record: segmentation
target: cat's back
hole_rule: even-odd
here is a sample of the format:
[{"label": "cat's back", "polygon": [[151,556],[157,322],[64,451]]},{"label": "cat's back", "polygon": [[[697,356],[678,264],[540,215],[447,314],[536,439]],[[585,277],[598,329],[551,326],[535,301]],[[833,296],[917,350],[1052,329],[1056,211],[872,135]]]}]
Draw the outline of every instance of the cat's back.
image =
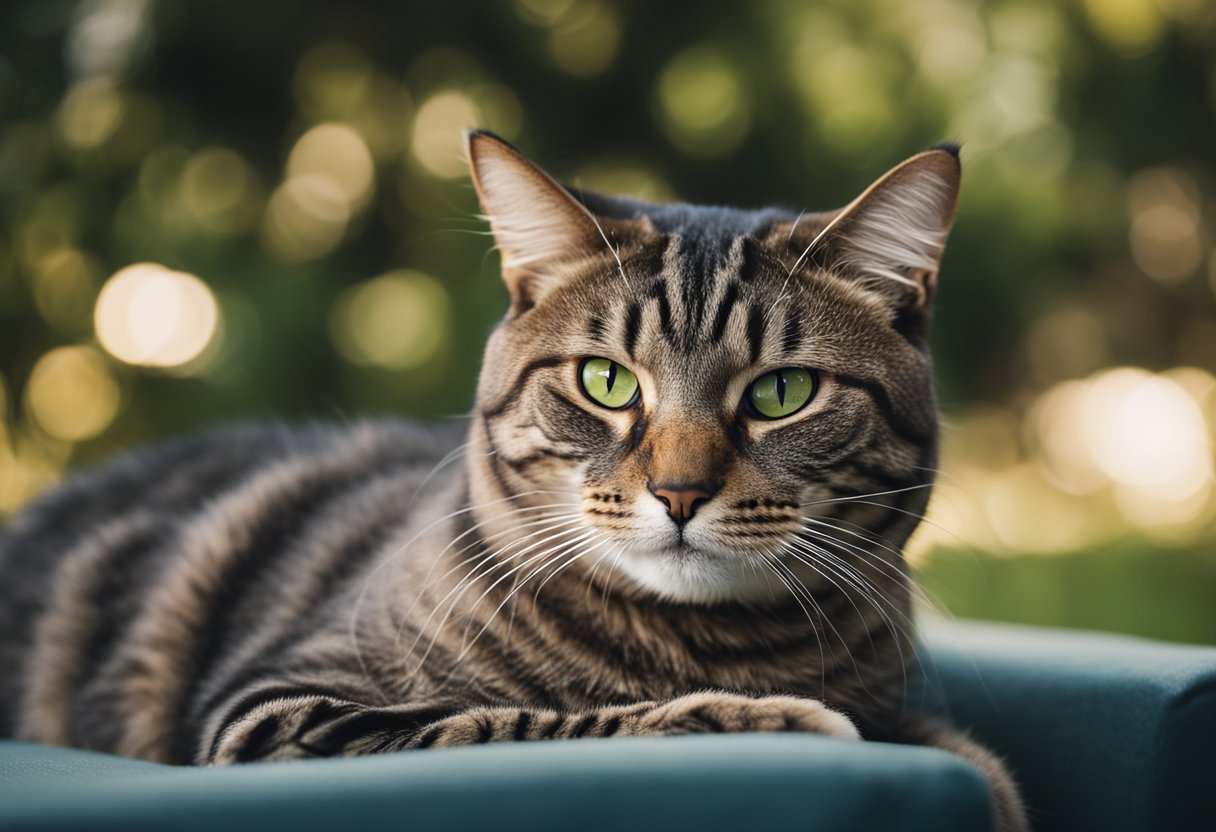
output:
[{"label": "cat's back", "polygon": [[[385,420],[344,426],[271,424],[224,429],[141,449],[73,478],[36,501],[0,532],[0,733],[74,744],[104,745],[88,734],[98,721],[97,703],[114,699],[114,687],[131,679],[132,668],[173,679],[184,708],[195,683],[237,646],[238,638],[273,617],[289,593],[311,592],[314,607],[360,565],[390,530],[406,521],[419,490],[427,487],[427,478],[460,441],[456,429]],[[159,630],[165,641],[159,654],[156,644],[140,644],[141,634]]]}]

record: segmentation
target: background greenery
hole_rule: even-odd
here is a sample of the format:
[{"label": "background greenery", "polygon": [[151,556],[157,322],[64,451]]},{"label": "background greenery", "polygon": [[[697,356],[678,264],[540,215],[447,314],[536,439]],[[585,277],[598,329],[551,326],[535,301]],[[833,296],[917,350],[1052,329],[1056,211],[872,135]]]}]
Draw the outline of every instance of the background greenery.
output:
[{"label": "background greenery", "polygon": [[433,3],[134,0],[25,0],[0,6],[0,513],[11,512],[62,475],[140,442],[244,418],[346,418],[385,411],[438,419],[468,408],[484,337],[505,303],[460,155],[459,129],[477,124],[501,132],[570,183],[645,197],[818,209],[843,204],[892,163],[945,137],[964,141],[965,193],[944,269],[934,340],[947,429],[941,488],[912,548],[930,593],[952,611],[984,617],[1103,628],[1216,643],[1216,517],[1211,442],[1216,425],[1216,6],[1205,0],[877,0],[644,3],[639,0],[531,0]]}]

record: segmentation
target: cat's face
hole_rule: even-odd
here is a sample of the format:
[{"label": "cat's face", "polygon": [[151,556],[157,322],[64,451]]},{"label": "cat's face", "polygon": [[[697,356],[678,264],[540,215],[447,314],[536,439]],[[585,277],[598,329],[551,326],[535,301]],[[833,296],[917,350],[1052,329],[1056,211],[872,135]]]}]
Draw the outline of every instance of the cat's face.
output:
[{"label": "cat's face", "polygon": [[547,554],[615,578],[622,587],[679,601],[758,600],[825,580],[848,580],[867,557],[896,557],[927,497],[937,437],[930,364],[924,343],[927,304],[957,188],[957,160],[942,150],[906,162],[845,212],[805,216],[588,200],[596,216],[493,137],[477,134],[470,147],[479,191],[504,254],[504,273],[512,294],[512,311],[490,340],[481,377],[473,472],[474,499],[497,508],[481,512],[497,543],[521,564],[542,563]]}]

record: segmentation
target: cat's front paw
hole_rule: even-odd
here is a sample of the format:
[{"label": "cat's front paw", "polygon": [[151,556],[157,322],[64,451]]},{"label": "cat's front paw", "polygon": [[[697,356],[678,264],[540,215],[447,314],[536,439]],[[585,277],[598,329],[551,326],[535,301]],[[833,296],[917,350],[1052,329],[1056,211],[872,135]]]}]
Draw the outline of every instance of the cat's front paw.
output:
[{"label": "cat's front paw", "polygon": [[814,732],[845,739],[860,740],[860,734],[849,718],[816,700],[790,696],[765,696],[756,698],[724,692],[703,692],[683,696],[658,706],[644,715],[640,721],[639,733],[666,734],[767,732]]}]

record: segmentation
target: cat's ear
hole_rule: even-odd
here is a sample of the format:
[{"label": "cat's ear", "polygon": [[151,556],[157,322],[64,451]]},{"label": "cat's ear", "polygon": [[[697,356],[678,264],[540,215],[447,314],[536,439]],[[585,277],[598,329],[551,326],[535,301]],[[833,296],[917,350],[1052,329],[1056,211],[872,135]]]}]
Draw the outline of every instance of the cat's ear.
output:
[{"label": "cat's ear", "polygon": [[816,264],[856,280],[866,288],[889,298],[902,312],[926,309],[933,295],[945,242],[956,210],[961,171],[957,146],[943,146],[915,155],[886,173],[818,230],[803,252]]},{"label": "cat's ear", "polygon": [[501,255],[503,276],[515,307],[527,307],[557,278],[555,266],[605,251],[607,244],[601,227],[587,208],[577,200],[559,183],[503,140],[486,131],[472,131],[467,134],[467,152],[473,183]]}]

